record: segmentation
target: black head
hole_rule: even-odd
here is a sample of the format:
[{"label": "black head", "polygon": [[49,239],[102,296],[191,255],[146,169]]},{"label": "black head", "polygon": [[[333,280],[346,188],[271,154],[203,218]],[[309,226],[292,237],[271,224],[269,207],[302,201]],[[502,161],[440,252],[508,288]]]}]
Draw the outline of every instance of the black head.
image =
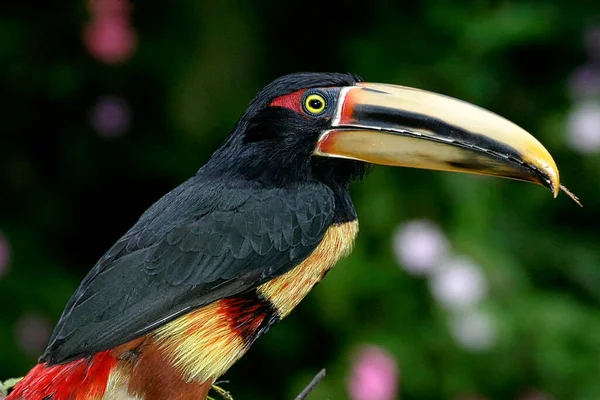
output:
[{"label": "black head", "polygon": [[265,87],[251,103],[224,144],[213,156],[205,168],[223,174],[236,174],[253,182],[275,185],[283,185],[310,180],[318,180],[332,187],[345,189],[353,178],[362,174],[367,163],[473,173],[499,176],[534,182],[549,187],[556,196],[560,188],[558,171],[552,157],[537,140],[515,124],[491,112],[453,98],[417,89],[393,85],[362,82],[361,78],[348,74],[312,73],[300,73],[285,76],[274,81]]},{"label": "black head", "polygon": [[318,157],[313,155],[320,133],[330,125],[337,106],[338,97],[343,87],[353,86],[362,80],[355,75],[334,73],[295,73],[278,78],[263,88],[252,101],[222,146],[213,155],[206,167],[215,168],[221,173],[240,174],[251,180],[257,180],[261,183],[283,185],[294,182],[316,179],[329,183],[333,181],[345,186],[354,178],[363,174],[366,164],[358,161]]}]

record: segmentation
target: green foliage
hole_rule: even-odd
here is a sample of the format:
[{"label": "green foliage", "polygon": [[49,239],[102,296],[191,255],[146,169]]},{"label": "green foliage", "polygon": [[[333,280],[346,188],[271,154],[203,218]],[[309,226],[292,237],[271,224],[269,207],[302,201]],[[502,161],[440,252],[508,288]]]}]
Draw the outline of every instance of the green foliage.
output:
[{"label": "green foliage", "polygon": [[7,395],[9,390],[13,388],[22,378],[13,378],[5,381],[4,382],[0,381],[0,396],[5,396]]},{"label": "green foliage", "polygon": [[[416,86],[471,101],[519,123],[544,143],[557,162],[564,182],[584,201],[582,210],[562,194],[555,200],[542,188],[517,182],[445,173],[379,167],[352,191],[362,228],[353,255],[340,263],[287,320],[274,327],[227,375],[228,389],[240,400],[294,398],[319,368],[327,367],[328,377],[314,390],[313,399],[347,398],[345,386],[355,348],[366,342],[386,347],[397,359],[401,370],[400,395],[406,400],[453,399],[473,393],[491,399],[512,399],[536,389],[559,399],[582,400],[600,399],[600,207],[600,154],[578,155],[566,145],[566,119],[572,103],[568,89],[568,77],[588,59],[582,36],[587,28],[600,22],[600,4],[596,1],[478,1],[466,3],[431,0],[405,3],[377,0],[356,6],[273,1],[255,2],[182,0],[175,2],[135,2],[131,21],[138,34],[138,49],[130,61],[121,65],[105,65],[86,54],[80,36],[88,18],[87,11],[68,2],[51,2],[33,8],[13,1],[0,19],[0,91],[4,95],[0,153],[0,229],[11,245],[11,269],[0,278],[0,377],[24,375],[43,349],[25,351],[19,336],[18,323],[24,315],[41,315],[54,322],[85,272],[155,199],[194,173],[224,138],[255,92],[275,76],[300,70],[354,71],[370,81]],[[432,297],[426,280],[403,272],[393,254],[391,237],[399,222],[426,218],[437,222],[448,236],[453,249],[480,264],[489,282],[489,293],[480,307],[490,315],[499,335],[493,348],[470,353],[454,341],[448,326],[449,312]],[[128,101],[132,117],[130,131],[112,139],[97,134],[89,123],[90,110],[102,96],[118,96]]]}]

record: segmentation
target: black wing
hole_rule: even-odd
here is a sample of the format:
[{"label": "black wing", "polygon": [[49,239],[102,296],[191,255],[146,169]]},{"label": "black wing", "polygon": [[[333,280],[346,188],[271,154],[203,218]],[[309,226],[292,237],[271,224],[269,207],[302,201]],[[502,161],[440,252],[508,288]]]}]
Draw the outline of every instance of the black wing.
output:
[{"label": "black wing", "polygon": [[145,213],[131,230],[122,237],[98,262],[82,282],[68,303],[54,331],[41,361],[56,363],[74,359],[126,343],[190,311],[224,297],[231,296],[257,286],[290,270],[308,256],[322,239],[333,218],[334,201],[330,189],[318,184],[269,189],[234,187],[212,182],[197,182],[197,178],[192,178],[162,198]]}]

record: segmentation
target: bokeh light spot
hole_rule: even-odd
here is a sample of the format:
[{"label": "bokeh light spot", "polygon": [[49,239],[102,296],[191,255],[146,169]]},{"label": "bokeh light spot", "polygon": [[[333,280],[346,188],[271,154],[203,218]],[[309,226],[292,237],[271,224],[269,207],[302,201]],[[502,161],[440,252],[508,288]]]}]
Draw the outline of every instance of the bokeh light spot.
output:
[{"label": "bokeh light spot", "polygon": [[93,107],[91,113],[90,122],[95,131],[101,136],[109,138],[120,136],[128,131],[131,123],[131,113],[129,105],[125,100],[117,97],[105,97],[100,99]]},{"label": "bokeh light spot", "polygon": [[121,63],[129,59],[132,55],[135,49],[137,40],[134,30],[121,18],[105,18],[98,21],[92,22],[87,28],[84,35],[84,41],[89,52],[97,59],[108,64],[114,64]]},{"label": "bokeh light spot", "polygon": [[457,344],[469,351],[482,351],[490,349],[496,343],[496,331],[489,315],[479,311],[472,310],[462,313],[456,313],[452,314],[450,322],[450,331]]},{"label": "bokeh light spot", "polygon": [[9,267],[10,260],[11,254],[10,246],[6,237],[0,231],[0,278],[6,273]]},{"label": "bokeh light spot", "polygon": [[20,348],[29,356],[38,356],[45,349],[51,333],[52,328],[49,322],[43,317],[32,314],[28,314],[20,318],[17,322],[15,329],[16,341]]},{"label": "bokeh light spot", "polygon": [[128,1],[124,0],[95,0],[90,3],[90,11],[92,19],[86,26],[83,33],[83,42],[85,47],[91,55],[100,61],[109,64],[118,64],[129,60],[135,51],[137,44],[137,36],[135,31],[130,22],[130,14],[131,8]]},{"label": "bokeh light spot", "polygon": [[448,255],[450,246],[447,238],[438,225],[428,220],[413,220],[400,225],[395,232],[393,239],[393,249],[397,259],[402,267],[408,272],[415,275],[425,275],[431,273],[439,263],[443,261]]},{"label": "bokeh light spot", "polygon": [[448,308],[456,310],[471,306],[482,300],[486,296],[488,289],[488,282],[480,267],[467,257],[456,257],[446,261],[429,281],[430,289],[433,296],[439,303]]},{"label": "bokeh light spot", "polygon": [[568,118],[567,125],[567,141],[570,147],[581,153],[593,153],[600,150],[600,103],[593,101],[583,101],[575,103]]},{"label": "bokeh light spot", "polygon": [[570,77],[569,82],[571,96],[576,99],[584,99],[600,95],[600,68],[592,65],[586,65],[574,71]]},{"label": "bokeh light spot", "polygon": [[363,347],[357,354],[354,359],[351,375],[347,383],[347,387],[349,396],[352,400],[389,400],[396,399],[398,390],[399,380],[399,368],[393,356],[386,350],[378,346],[369,345]]}]

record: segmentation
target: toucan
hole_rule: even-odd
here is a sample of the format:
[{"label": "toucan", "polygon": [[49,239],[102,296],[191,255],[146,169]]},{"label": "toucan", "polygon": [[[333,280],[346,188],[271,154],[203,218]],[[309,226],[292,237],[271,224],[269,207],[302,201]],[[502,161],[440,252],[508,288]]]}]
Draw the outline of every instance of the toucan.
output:
[{"label": "toucan", "polygon": [[125,234],[99,259],[70,298],[38,363],[17,385],[7,400],[205,400],[212,385],[271,327],[288,315],[337,262],[351,252],[358,229],[357,214],[349,193],[350,183],[363,177],[371,164],[484,174],[536,183],[549,188],[555,197],[560,191],[559,173],[553,158],[538,140],[515,124],[487,110],[447,96],[413,88],[387,84],[367,83],[354,74],[324,73],[295,73],[275,79],[256,95],[222,144],[194,175],[153,204]]}]

